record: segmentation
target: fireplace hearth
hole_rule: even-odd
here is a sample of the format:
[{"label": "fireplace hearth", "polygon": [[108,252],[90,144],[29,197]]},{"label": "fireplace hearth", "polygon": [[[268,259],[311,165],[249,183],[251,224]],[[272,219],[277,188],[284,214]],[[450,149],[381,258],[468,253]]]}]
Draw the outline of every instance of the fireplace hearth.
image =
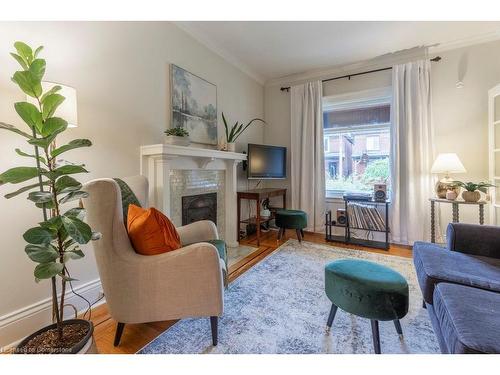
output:
[{"label": "fireplace hearth", "polygon": [[217,226],[217,192],[212,193],[208,193],[182,197],[182,225],[186,225],[201,220],[212,220]]}]

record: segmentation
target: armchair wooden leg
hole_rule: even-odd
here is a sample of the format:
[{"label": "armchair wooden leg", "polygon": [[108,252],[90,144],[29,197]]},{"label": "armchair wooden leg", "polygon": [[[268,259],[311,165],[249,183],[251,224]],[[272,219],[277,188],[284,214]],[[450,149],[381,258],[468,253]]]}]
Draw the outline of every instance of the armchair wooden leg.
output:
[{"label": "armchair wooden leg", "polygon": [[114,340],[114,345],[115,347],[119,345],[120,343],[121,337],[124,329],[125,323],[120,323],[120,321],[117,325],[117,327]]},{"label": "armchair wooden leg", "polygon": [[218,342],[218,317],[216,316],[211,316],[210,319],[211,326],[212,340],[213,346],[217,346]]}]

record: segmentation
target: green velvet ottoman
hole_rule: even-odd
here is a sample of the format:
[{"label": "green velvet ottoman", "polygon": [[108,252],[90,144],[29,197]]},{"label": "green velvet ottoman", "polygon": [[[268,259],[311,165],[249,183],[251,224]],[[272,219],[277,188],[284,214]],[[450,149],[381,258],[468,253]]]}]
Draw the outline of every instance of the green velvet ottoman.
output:
[{"label": "green velvet ottoman", "polygon": [[280,241],[286,229],[295,229],[299,242],[301,242],[304,235],[303,229],[307,227],[307,216],[304,211],[296,210],[280,209],[276,211],[275,220],[276,226],[280,228],[278,235],[278,239]]},{"label": "green velvet ottoman", "polygon": [[402,275],[388,267],[364,260],[354,259],[342,259],[330,263],[325,266],[325,291],[332,304],[327,323],[327,332],[329,332],[333,322],[337,308],[361,317],[371,320],[372,333],[375,353],[380,354],[379,321],[393,321],[398,334],[402,337],[402,331],[399,319],[403,318],[408,313],[409,294],[407,281]]}]

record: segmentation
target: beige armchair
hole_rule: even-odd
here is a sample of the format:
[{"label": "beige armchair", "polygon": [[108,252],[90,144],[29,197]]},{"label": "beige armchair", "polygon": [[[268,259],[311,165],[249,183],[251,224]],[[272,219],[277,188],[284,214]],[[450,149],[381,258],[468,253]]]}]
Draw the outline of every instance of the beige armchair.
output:
[{"label": "beige armchair", "polygon": [[[93,242],[94,251],[104,293],[111,317],[118,322],[114,345],[118,346],[126,323],[140,323],[179,319],[191,317],[210,317],[213,345],[217,345],[217,332],[218,318],[223,313],[223,283],[222,270],[224,266],[214,245],[202,242],[218,238],[217,229],[212,221],[201,221],[177,228],[183,245],[190,244],[177,250],[154,256],[145,256],[137,254],[130,243],[123,220],[120,186],[112,179],[98,179],[86,183],[83,189],[89,193],[89,197],[82,200],[87,212],[87,221],[94,230],[102,233],[102,239]],[[146,177],[137,176],[123,179],[128,184],[143,206],[147,207],[148,183]]]}]

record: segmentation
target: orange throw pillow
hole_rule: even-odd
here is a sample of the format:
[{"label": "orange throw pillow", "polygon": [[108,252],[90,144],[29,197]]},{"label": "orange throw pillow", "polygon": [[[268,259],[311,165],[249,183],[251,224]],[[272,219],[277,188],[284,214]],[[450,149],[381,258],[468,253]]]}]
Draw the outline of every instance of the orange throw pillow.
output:
[{"label": "orange throw pillow", "polygon": [[155,255],[175,250],[181,247],[180,237],[173,223],[161,212],[154,208],[144,209],[130,203],[128,209],[127,228],[129,237],[136,252],[142,255]]}]

